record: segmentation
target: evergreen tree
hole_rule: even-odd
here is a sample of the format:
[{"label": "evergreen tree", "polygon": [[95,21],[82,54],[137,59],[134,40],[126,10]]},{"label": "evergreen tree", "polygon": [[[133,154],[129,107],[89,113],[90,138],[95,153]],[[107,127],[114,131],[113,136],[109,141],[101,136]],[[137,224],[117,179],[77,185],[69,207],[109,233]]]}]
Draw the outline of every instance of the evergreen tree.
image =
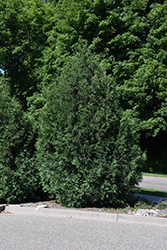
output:
[{"label": "evergreen tree", "polygon": [[47,102],[39,114],[40,134],[37,145],[38,157],[40,173],[44,189],[54,195],[57,201],[67,206],[75,206],[79,207],[83,206],[92,205],[105,206],[103,205],[123,206],[126,202],[130,202],[136,185],[141,179],[141,168],[144,157],[137,144],[139,139],[138,126],[138,120],[136,114],[133,110],[127,110],[125,113],[120,106],[116,91],[114,79],[106,74],[105,64],[99,60],[98,56],[89,54],[87,50],[83,49],[78,52],[67,62],[62,71],[60,76],[56,78],[54,83],[43,90],[43,98]]}]

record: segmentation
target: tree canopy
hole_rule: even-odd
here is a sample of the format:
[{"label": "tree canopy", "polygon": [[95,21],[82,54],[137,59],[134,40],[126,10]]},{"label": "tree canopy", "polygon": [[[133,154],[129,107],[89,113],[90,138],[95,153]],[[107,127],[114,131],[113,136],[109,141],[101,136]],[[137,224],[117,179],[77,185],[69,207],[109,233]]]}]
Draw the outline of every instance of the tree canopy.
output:
[{"label": "tree canopy", "polygon": [[[166,49],[167,35],[167,0],[117,0],[14,0],[0,1],[0,85],[6,88],[2,91],[3,95],[8,95],[7,102],[14,102],[21,115],[22,119],[30,122],[35,132],[34,149],[32,156],[38,157],[38,171],[45,190],[49,191],[53,183],[48,188],[44,178],[44,156],[48,156],[50,165],[56,154],[62,159],[67,159],[65,148],[80,138],[83,129],[85,138],[92,133],[93,129],[89,124],[92,116],[97,122],[92,123],[99,131],[102,123],[106,129],[105,116],[109,115],[109,127],[116,126],[113,139],[117,149],[118,137],[120,133],[126,152],[126,140],[132,142],[127,147],[135,145],[137,152],[141,156],[140,148],[147,153],[147,160],[142,167],[143,171],[167,173],[166,162],[167,156],[166,152],[167,126],[167,54]],[[106,146],[106,151],[101,139],[100,144],[95,140],[88,146],[97,148],[97,153],[101,149],[106,159],[106,167],[115,159],[113,148]],[[60,156],[55,147],[55,143],[59,143],[58,134],[64,142]],[[131,152],[123,167],[130,166],[132,161]],[[99,152],[97,160],[100,168],[103,164],[103,158]],[[64,135],[64,128],[73,132],[72,128],[77,131],[76,136],[71,132]],[[104,136],[107,145],[111,139],[110,133]],[[83,158],[86,163],[86,157],[95,151],[86,152]],[[111,159],[107,158],[107,151],[109,147],[111,152]],[[93,61],[85,65],[83,60]],[[84,60],[83,53],[90,56]],[[136,173],[140,174],[136,162]],[[11,162],[11,156],[9,156],[8,166]],[[55,178],[50,178],[51,182],[55,182]],[[123,150],[118,154],[124,156]],[[69,153],[69,161],[73,162]],[[65,160],[63,164],[71,164]],[[136,181],[140,179],[134,174]],[[133,183],[129,182],[129,186],[133,187]],[[87,100],[92,96],[91,103]],[[107,95],[112,97],[107,101]],[[84,78],[87,82],[83,86]],[[132,167],[128,167],[130,174]],[[77,52],[79,47],[82,53]],[[92,59],[96,57],[97,63]],[[62,192],[66,189],[61,187]],[[4,166],[4,161],[0,164]]]}]

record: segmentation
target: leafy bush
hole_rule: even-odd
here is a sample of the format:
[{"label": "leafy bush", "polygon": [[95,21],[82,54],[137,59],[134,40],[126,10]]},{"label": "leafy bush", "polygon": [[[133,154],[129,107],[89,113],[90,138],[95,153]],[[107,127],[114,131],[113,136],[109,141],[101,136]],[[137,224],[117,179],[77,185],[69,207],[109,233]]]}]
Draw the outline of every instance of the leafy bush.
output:
[{"label": "leafy bush", "polygon": [[108,205],[117,206],[122,206],[130,200],[136,184],[141,180],[141,175],[140,171],[144,157],[138,145],[139,134],[137,129],[138,121],[133,111],[129,110],[124,112],[121,108],[117,97],[116,86],[113,78],[106,75],[105,65],[101,62],[97,56],[91,55],[84,49],[78,52],[71,58],[63,69],[61,74],[52,85],[44,89],[43,93],[46,103],[42,110],[39,118],[40,130],[40,135],[37,145],[39,166],[44,190],[55,195],[58,202],[70,207],[74,206],[79,207],[90,205],[95,206],[104,206]]},{"label": "leafy bush", "polygon": [[1,84],[0,87],[0,202],[21,202],[29,200],[33,200],[41,198],[42,193],[42,189],[39,176],[37,167],[36,167],[34,154],[35,150],[34,144],[35,146],[36,135],[33,131],[32,127],[28,119],[22,110],[21,107],[15,99],[10,97],[7,87]]}]

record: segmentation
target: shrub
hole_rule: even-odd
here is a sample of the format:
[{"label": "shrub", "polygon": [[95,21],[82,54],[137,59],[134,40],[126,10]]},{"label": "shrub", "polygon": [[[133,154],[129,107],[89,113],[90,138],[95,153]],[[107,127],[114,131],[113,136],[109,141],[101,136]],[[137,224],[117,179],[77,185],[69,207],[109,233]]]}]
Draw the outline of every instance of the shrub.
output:
[{"label": "shrub", "polygon": [[7,87],[1,84],[0,87],[0,202],[25,202],[23,201],[38,199],[42,194],[42,188],[39,175],[38,170],[35,164],[35,159],[34,155],[35,149],[34,144],[35,146],[36,135],[27,117],[23,112],[21,107],[17,101],[9,95],[9,92]]},{"label": "shrub", "polygon": [[122,206],[130,200],[136,184],[141,180],[141,175],[140,171],[144,157],[137,143],[139,138],[138,128],[138,121],[133,111],[129,110],[124,112],[121,108],[117,97],[116,86],[113,77],[106,75],[105,65],[101,62],[97,56],[89,54],[86,50],[80,51],[71,58],[64,67],[61,74],[52,85],[44,89],[43,93],[46,103],[42,110],[39,118],[40,130],[40,136],[37,144],[39,167],[44,190],[55,196],[58,202],[70,207],[96,206],[104,206],[108,205],[117,206]]}]

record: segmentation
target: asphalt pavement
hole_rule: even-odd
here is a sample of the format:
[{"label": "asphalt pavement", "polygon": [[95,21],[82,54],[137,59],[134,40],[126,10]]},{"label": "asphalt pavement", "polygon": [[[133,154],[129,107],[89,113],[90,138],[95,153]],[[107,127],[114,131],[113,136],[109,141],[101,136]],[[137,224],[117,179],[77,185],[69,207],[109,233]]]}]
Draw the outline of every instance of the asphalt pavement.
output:
[{"label": "asphalt pavement", "polygon": [[[151,217],[145,217],[137,215],[117,214],[102,212],[81,211],[73,209],[61,209],[39,208],[27,207],[7,206],[6,209],[9,213],[5,214],[0,213],[0,223],[1,227],[0,234],[0,248],[4,250],[53,250],[113,250],[127,250],[131,249],[140,250],[166,250],[167,246],[167,218]],[[167,181],[167,178],[160,179],[156,177],[148,178],[144,176],[143,180],[140,186],[143,187],[165,190]]]},{"label": "asphalt pavement", "polygon": [[131,249],[140,250],[162,250],[166,250],[167,242],[167,219],[163,218],[149,217],[144,217],[132,215],[102,213],[98,212],[80,211],[65,209],[55,209],[41,208],[37,209],[33,208],[17,207],[8,207],[7,209],[13,213],[11,214],[0,214],[0,223],[1,227],[0,234],[0,247],[4,250],[44,250],[111,250],[127,250]]},{"label": "asphalt pavement", "polygon": [[[167,178],[161,177],[144,176],[143,177],[142,182],[137,186],[145,188],[160,190],[165,191],[167,191]],[[144,195],[137,195],[144,198],[147,198],[154,203],[159,203],[165,201],[167,201],[167,198],[162,197],[160,196]]]},{"label": "asphalt pavement", "polygon": [[139,187],[148,188],[160,190],[167,191],[167,178],[161,177],[144,176],[143,176],[143,180],[142,181],[139,185]]}]

